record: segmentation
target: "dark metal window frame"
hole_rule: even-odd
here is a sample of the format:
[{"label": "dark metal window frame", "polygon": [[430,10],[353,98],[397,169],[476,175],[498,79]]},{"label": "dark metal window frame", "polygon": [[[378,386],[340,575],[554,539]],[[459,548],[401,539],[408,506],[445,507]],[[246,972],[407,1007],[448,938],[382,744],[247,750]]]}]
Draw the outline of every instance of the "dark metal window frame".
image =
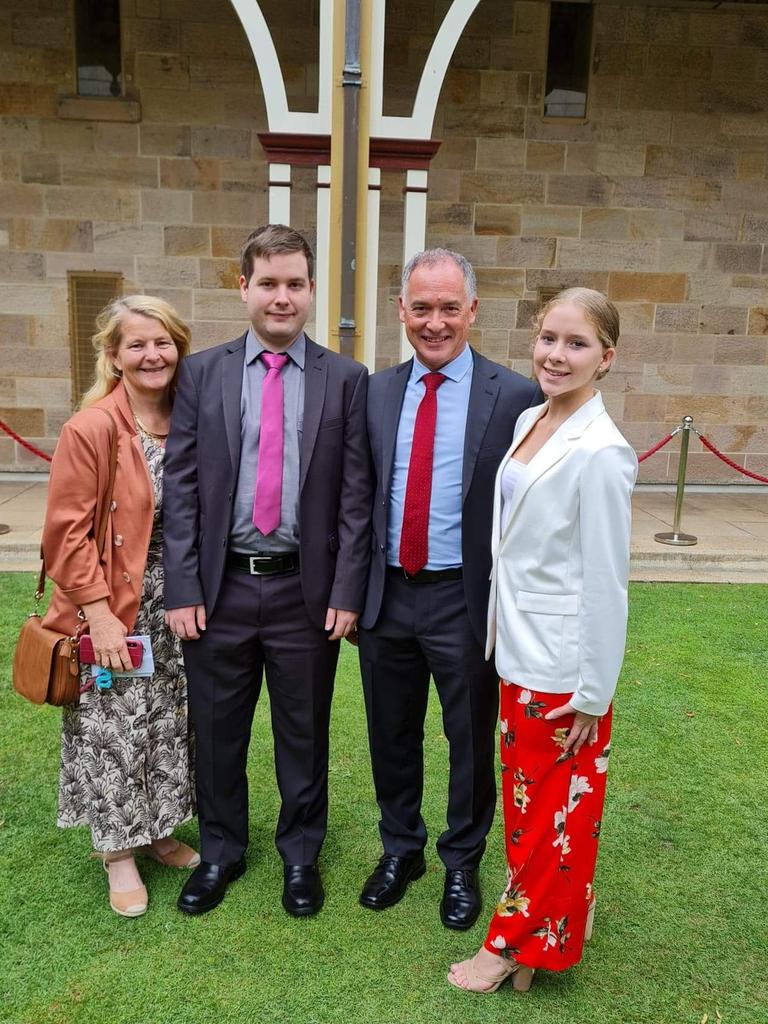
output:
[{"label": "dark metal window frame", "polygon": [[[82,48],[81,44],[82,20],[84,16],[84,7],[88,4],[88,0],[74,0],[73,4],[74,26],[74,54],[76,94],[78,97],[108,99],[121,99],[125,94],[125,72],[123,58],[123,21],[120,0],[114,0],[116,8],[117,20],[117,55],[119,68],[117,81],[120,89],[116,92],[103,93],[97,92],[82,92],[80,71]],[[98,2],[94,6],[103,7],[104,3]]]},{"label": "dark metal window frame", "polygon": [[[593,0],[550,0],[548,13],[547,34],[547,52],[544,73],[544,81],[542,89],[542,101],[541,118],[548,123],[562,123],[573,124],[586,123],[589,119],[590,110],[592,73],[594,64],[595,41],[594,6]],[[589,9],[590,14],[589,47],[586,82],[585,110],[582,116],[547,115],[546,110],[547,80],[549,72],[549,41],[552,17],[552,9],[555,3],[577,4]]]}]

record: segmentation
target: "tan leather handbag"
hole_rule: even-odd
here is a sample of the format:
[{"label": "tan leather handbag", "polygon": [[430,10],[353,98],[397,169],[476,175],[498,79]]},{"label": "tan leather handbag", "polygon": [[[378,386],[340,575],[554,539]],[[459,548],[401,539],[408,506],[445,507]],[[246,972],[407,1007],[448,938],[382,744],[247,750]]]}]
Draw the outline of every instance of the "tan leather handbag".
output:
[{"label": "tan leather handbag", "polygon": [[[83,612],[78,611],[79,624],[71,637],[46,628],[42,624],[39,606],[44,594],[46,576],[44,555],[43,560],[35,593],[35,607],[22,626],[15,648],[12,673],[13,688],[22,696],[33,703],[59,706],[77,702],[80,693],[78,648],[80,635],[84,627]],[[117,464],[117,427],[109,411],[103,410],[109,418],[111,425],[109,474],[99,523],[95,535],[99,555],[103,555],[109,513]]]}]

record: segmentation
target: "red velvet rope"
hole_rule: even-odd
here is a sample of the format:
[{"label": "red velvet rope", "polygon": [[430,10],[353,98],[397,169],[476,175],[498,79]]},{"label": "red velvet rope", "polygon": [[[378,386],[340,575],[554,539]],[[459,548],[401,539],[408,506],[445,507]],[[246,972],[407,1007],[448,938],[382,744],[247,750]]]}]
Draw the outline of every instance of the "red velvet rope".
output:
[{"label": "red velvet rope", "polygon": [[739,465],[721,452],[702,434],[698,434],[699,438],[704,446],[716,456],[729,466],[746,476],[761,482],[768,484],[768,477],[762,476]]},{"label": "red velvet rope", "polygon": [[665,437],[661,439],[658,443],[648,450],[640,455],[638,455],[638,463],[642,462],[654,454],[669,442],[674,435],[672,433],[668,433]]},{"label": "red velvet rope", "polygon": [[[755,473],[739,465],[719,451],[706,437],[696,431],[703,445],[716,456],[729,466],[746,476],[761,482],[768,484],[768,477]],[[0,419],[0,429],[33,454],[48,462],[52,461],[51,456],[27,441]],[[673,433],[669,433],[656,444],[638,457],[639,464],[654,454],[667,444],[673,437]]]},{"label": "red velvet rope", "polygon": [[52,461],[51,456],[24,439],[0,419],[0,429],[33,454],[48,462]]}]

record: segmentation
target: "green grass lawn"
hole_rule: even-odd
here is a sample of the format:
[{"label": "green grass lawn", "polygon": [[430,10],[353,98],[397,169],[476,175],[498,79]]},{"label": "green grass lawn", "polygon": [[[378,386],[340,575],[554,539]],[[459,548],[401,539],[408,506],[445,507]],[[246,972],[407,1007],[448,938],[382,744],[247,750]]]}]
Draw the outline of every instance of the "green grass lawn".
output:
[{"label": "green grass lawn", "polygon": [[[250,755],[251,831],[248,871],[217,910],[200,918],[184,917],[174,906],[184,875],[148,861],[143,872],[151,898],[147,915],[135,920],[120,919],[109,910],[102,866],[90,859],[87,832],[55,829],[59,712],[28,705],[9,690],[11,649],[33,588],[32,576],[0,575],[0,1020],[13,1024],[203,1024],[207,1022],[295,1022],[299,1024],[415,1024],[522,1021],[526,1024],[664,1024],[668,1022],[755,1024],[768,1021],[768,875],[766,849],[768,586],[633,585],[628,653],[616,703],[614,746],[596,883],[598,902],[594,936],[579,967],[560,975],[540,973],[527,996],[505,987],[496,996],[469,996],[446,985],[449,961],[471,954],[484,938],[485,922],[505,880],[499,814],[481,871],[486,910],[471,933],[448,932],[438,920],[443,871],[432,847],[427,850],[429,869],[397,907],[377,915],[357,905],[359,888],[380,853],[356,654],[344,648],[333,713],[330,827],[322,858],[327,903],[318,918],[293,920],[280,908],[281,865],[271,840],[277,811],[266,694],[258,708]],[[426,729],[427,779],[425,814],[432,842],[443,827],[448,757],[436,700],[432,700]],[[194,843],[197,829],[188,824],[179,835]]]}]

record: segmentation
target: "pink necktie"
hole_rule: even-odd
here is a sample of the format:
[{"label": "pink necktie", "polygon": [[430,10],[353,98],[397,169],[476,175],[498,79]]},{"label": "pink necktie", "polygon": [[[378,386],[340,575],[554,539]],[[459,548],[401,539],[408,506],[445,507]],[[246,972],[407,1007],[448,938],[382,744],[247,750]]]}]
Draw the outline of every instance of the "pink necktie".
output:
[{"label": "pink necktie", "polygon": [[262,384],[262,393],[258,458],[258,469],[253,508],[253,523],[263,535],[268,535],[279,526],[281,517],[282,478],[283,470],[283,409],[284,405],[283,384],[280,374],[289,357],[284,354],[261,352],[260,357],[268,368]]}]

